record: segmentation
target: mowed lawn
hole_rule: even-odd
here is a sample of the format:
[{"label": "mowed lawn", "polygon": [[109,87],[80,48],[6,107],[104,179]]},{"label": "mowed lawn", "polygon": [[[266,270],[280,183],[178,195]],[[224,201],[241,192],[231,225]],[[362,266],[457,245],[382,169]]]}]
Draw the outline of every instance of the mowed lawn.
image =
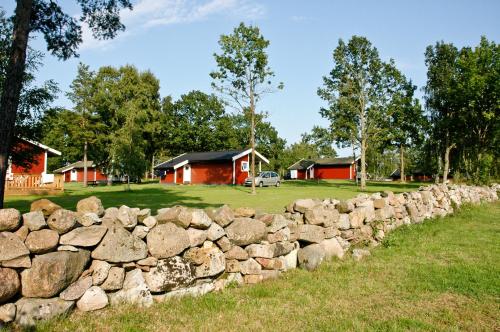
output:
[{"label": "mowed lawn", "polygon": [[[158,183],[136,184],[131,185],[131,191],[125,191],[125,185],[102,186],[85,188],[79,184],[65,184],[65,193],[54,196],[9,196],[6,200],[6,207],[16,208],[24,212],[28,211],[31,202],[42,197],[47,198],[68,209],[75,209],[78,201],[91,195],[95,195],[101,199],[105,208],[115,206],[126,205],[133,207],[156,209],[176,205],[182,205],[201,208],[216,207],[227,204],[234,208],[245,206],[252,207],[267,212],[281,212],[286,205],[299,198],[330,198],[345,199],[353,197],[361,192],[354,182],[350,181],[287,181],[278,188],[272,187],[257,188],[257,195],[250,195],[250,188],[239,186],[214,186],[194,185],[172,186],[162,185]],[[415,183],[404,184],[390,183],[370,183],[366,192],[370,193],[385,190],[390,190],[397,192],[416,190],[421,184]]]},{"label": "mowed lawn", "polygon": [[499,331],[500,324],[500,203],[494,203],[477,207],[464,207],[457,215],[398,229],[387,237],[382,245],[374,249],[371,256],[356,264],[348,256],[342,261],[335,260],[324,263],[319,270],[312,272],[296,270],[285,273],[280,279],[252,286],[229,288],[219,293],[212,293],[200,298],[185,298],[154,305],[150,308],[142,309],[126,306],[119,306],[92,313],[75,313],[66,318],[60,318],[38,326],[39,331],[254,331],[399,331],[403,330],[422,331]]}]

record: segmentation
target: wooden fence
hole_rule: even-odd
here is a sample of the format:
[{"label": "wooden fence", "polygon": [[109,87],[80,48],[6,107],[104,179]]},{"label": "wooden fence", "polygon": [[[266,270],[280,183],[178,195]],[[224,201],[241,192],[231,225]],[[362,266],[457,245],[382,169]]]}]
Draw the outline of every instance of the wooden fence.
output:
[{"label": "wooden fence", "polygon": [[43,183],[41,175],[13,175],[11,179],[6,181],[5,191],[7,195],[19,195],[42,194],[55,194],[63,192],[64,188],[64,180],[63,175],[55,174],[52,182],[48,183]]}]

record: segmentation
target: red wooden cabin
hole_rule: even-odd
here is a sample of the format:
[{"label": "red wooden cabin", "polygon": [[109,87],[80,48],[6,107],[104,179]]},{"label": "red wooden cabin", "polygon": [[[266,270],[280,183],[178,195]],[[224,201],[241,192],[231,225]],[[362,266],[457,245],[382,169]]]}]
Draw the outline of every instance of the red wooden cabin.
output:
[{"label": "red wooden cabin", "polygon": [[[251,149],[246,150],[238,150],[207,152],[201,152],[185,153],[160,164],[155,167],[156,172],[160,175],[160,183],[173,184],[243,184],[245,180],[249,175],[250,165]],[[260,172],[262,162],[268,164],[269,162],[266,158],[256,151],[256,160]]]},{"label": "red wooden cabin", "polygon": [[[73,163],[55,170],[54,173],[59,174],[63,174],[64,178],[64,182],[84,182],[84,161],[79,161],[74,163]],[[92,161],[87,161],[87,181],[103,182],[107,181],[107,175],[100,170]]]},{"label": "red wooden cabin", "polygon": [[344,157],[342,158],[325,158],[314,160],[306,160],[302,159],[288,168],[290,172],[290,179],[355,179],[359,165],[360,158],[353,159],[352,157]]},{"label": "red wooden cabin", "polygon": [[33,157],[33,161],[22,166],[9,162],[9,166],[7,172],[7,179],[11,179],[17,175],[30,175],[43,176],[47,174],[47,162],[49,157],[54,156],[60,156],[61,152],[47,146],[38,142],[25,139],[17,139],[12,151],[17,154],[30,153]]}]

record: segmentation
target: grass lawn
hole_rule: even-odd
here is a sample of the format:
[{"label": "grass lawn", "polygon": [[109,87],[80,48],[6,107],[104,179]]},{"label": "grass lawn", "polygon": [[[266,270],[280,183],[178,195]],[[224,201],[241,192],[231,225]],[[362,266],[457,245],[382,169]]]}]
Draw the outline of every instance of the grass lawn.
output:
[{"label": "grass lawn", "polygon": [[328,261],[315,272],[296,270],[283,274],[279,280],[265,282],[258,285],[227,289],[220,293],[212,293],[200,298],[186,298],[155,305],[147,309],[119,306],[92,313],[74,313],[68,318],[61,318],[38,326],[39,331],[191,331],[195,330],[216,331],[266,330],[271,331],[344,331],[392,331],[411,330],[434,331],[439,330],[498,331],[500,327],[500,203],[465,208],[454,216],[401,228],[390,234],[382,245],[372,251],[372,255],[361,262],[355,263],[348,257],[342,261]]},{"label": "grass lawn", "polygon": [[[79,184],[65,184],[65,192],[61,195],[45,197],[68,209],[75,209],[78,200],[94,194],[101,199],[105,207],[118,206],[125,204],[131,207],[150,208],[155,209],[177,205],[203,208],[208,207],[217,207],[223,204],[228,204],[234,208],[244,206],[253,207],[268,212],[281,212],[285,205],[299,198],[332,198],[345,199],[353,197],[361,192],[353,181],[286,181],[280,188],[273,187],[257,188],[257,196],[250,195],[250,188],[239,186],[205,186],[201,185],[169,186],[152,183],[132,185],[132,191],[125,191],[125,186],[121,185],[91,187],[85,188]],[[421,184],[417,183],[411,183],[404,185],[397,183],[369,183],[367,190],[368,193],[386,190],[397,192],[416,190]],[[31,201],[41,198],[41,196],[9,196],[6,200],[5,207],[14,207],[24,212],[28,211]]]}]

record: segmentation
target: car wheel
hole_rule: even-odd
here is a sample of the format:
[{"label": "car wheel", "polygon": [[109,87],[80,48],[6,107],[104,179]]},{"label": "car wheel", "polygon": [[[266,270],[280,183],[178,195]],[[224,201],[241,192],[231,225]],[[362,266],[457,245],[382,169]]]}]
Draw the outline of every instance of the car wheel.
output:
[{"label": "car wheel", "polygon": [[259,185],[259,187],[263,187],[263,182],[260,182]]},{"label": "car wheel", "polygon": [[280,187],[280,183],[279,181],[276,183],[276,187]]}]

